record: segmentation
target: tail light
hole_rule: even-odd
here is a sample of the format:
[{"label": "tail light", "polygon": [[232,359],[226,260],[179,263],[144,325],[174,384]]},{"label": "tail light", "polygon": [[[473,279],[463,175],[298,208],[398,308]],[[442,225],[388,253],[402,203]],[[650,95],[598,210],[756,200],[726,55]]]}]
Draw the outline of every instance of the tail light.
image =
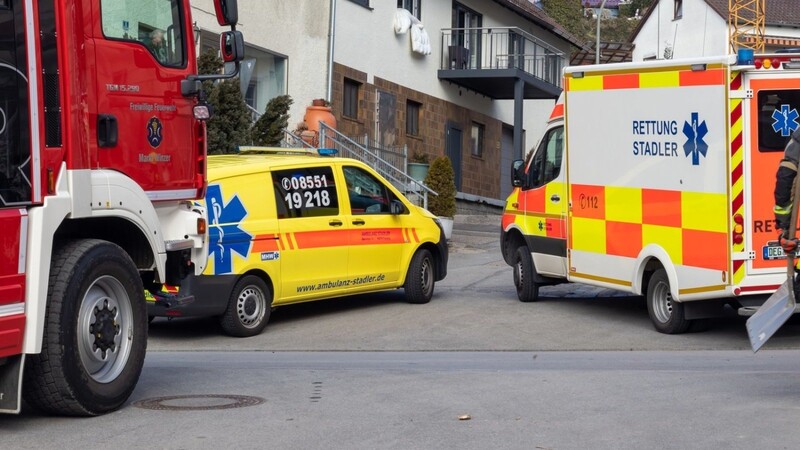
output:
[{"label": "tail light", "polygon": [[734,245],[741,245],[744,241],[744,229],[743,224],[744,220],[742,214],[734,214],[733,219],[734,223],[732,235],[732,241]]}]

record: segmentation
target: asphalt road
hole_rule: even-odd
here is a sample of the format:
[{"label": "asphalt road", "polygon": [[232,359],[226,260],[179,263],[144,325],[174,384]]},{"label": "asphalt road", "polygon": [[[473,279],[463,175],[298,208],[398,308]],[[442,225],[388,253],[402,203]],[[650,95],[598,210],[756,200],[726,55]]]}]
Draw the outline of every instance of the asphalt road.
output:
[{"label": "asphalt road", "polygon": [[526,305],[516,299],[509,267],[499,258],[497,224],[482,222],[458,224],[452,241],[450,271],[427,306],[406,304],[401,291],[361,296],[276,309],[263,335],[246,339],[227,338],[213,319],[157,320],[151,324],[148,353],[143,374],[129,404],[115,413],[92,419],[51,418],[26,410],[22,416],[0,416],[0,448],[79,449],[95,446],[123,448],[358,449],[691,449],[793,449],[800,438],[796,420],[800,400],[800,322],[794,318],[757,354],[751,353],[744,322],[734,311],[712,323],[710,331],[668,337],[653,331],[642,299],[613,291],[567,284],[542,290],[548,298]]},{"label": "asphalt road", "polygon": [[[436,284],[434,296],[429,305],[406,304],[402,290],[350,297],[290,306],[274,310],[269,323],[261,335],[246,339],[232,339],[224,335],[215,319],[155,319],[150,328],[149,351],[251,350],[256,351],[511,351],[750,350],[744,319],[731,309],[724,318],[713,320],[709,331],[679,335],[663,335],[653,330],[643,298],[608,289],[600,289],[578,284],[565,284],[541,289],[544,299],[534,303],[522,303],[517,300],[510,267],[503,262],[499,249],[499,216],[487,217],[477,216],[468,223],[463,219],[457,223],[450,245],[451,254],[447,278]],[[766,345],[766,349],[800,349],[800,320],[792,319]]]}]

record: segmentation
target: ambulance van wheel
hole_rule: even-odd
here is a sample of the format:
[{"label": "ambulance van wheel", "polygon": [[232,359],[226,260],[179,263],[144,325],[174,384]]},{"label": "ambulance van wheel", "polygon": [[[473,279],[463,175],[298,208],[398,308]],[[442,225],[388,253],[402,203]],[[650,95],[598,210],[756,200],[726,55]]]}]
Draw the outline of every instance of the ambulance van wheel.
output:
[{"label": "ambulance van wheel", "polygon": [[516,250],[513,269],[514,281],[518,297],[521,302],[534,302],[538,300],[539,294],[539,286],[534,279],[535,275],[535,269],[531,254],[526,246],[521,246]]},{"label": "ambulance van wheel", "polygon": [[649,315],[653,324],[657,331],[667,334],[679,334],[687,331],[691,322],[685,319],[683,305],[673,300],[670,290],[669,281],[665,269],[659,269],[654,272],[649,281],[647,288],[646,299]]},{"label": "ambulance van wheel", "polygon": [[220,318],[220,325],[228,335],[236,337],[248,337],[260,334],[265,327],[270,317],[272,305],[272,294],[270,289],[262,279],[254,275],[245,275],[236,283],[229,299],[227,310]]},{"label": "ambulance van wheel", "polygon": [[143,366],[147,341],[147,317],[143,286],[137,268],[124,250],[112,243],[99,240],[81,240],[69,242],[54,252],[49,280],[46,319],[41,353],[30,357],[25,374],[25,399],[28,404],[40,410],[56,414],[80,416],[95,416],[115,410],[122,406],[134,390]]},{"label": "ambulance van wheel", "polygon": [[420,249],[414,255],[409,266],[404,287],[406,298],[409,303],[418,304],[423,304],[428,303],[431,299],[433,294],[435,282],[435,269],[433,257],[429,251],[425,249]]}]

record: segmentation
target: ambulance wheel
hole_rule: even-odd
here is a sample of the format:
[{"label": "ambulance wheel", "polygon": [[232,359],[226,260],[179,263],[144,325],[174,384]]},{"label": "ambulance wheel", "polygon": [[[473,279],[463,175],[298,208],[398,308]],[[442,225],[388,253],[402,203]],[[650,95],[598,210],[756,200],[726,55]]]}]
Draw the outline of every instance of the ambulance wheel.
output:
[{"label": "ambulance wheel", "polygon": [[123,249],[112,243],[94,239],[71,241],[55,251],[52,259],[48,291],[48,300],[41,353],[29,357],[25,375],[25,399],[29,405],[49,413],[79,416],[95,416],[118,409],[129,398],[137,383],[143,366],[147,342],[147,317],[143,286],[136,266]]},{"label": "ambulance wheel", "polygon": [[526,246],[521,246],[516,250],[513,269],[514,281],[518,297],[521,302],[534,302],[538,300],[539,294],[539,286],[535,280],[535,269],[531,254]]},{"label": "ambulance wheel", "polygon": [[420,249],[414,255],[409,266],[404,287],[406,298],[409,303],[418,304],[423,304],[428,303],[431,299],[434,291],[435,279],[435,269],[433,257],[429,251],[425,249]]},{"label": "ambulance wheel", "polygon": [[649,316],[656,330],[662,333],[669,334],[679,334],[687,331],[691,322],[685,319],[683,305],[673,300],[670,290],[669,281],[665,269],[658,269],[651,277],[648,283],[646,297]]},{"label": "ambulance wheel", "polygon": [[256,275],[245,275],[236,283],[229,299],[227,310],[220,318],[220,325],[228,335],[236,337],[248,337],[260,334],[265,327],[270,317],[272,305],[272,293],[266,283]]}]

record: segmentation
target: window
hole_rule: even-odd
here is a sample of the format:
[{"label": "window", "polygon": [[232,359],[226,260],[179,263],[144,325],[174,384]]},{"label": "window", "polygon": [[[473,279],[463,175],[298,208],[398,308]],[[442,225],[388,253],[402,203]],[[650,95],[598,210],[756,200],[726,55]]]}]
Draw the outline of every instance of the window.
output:
[{"label": "window", "polygon": [[183,38],[184,32],[182,20],[181,2],[175,0],[152,2],[148,2],[148,7],[143,8],[140,0],[101,0],[101,17],[103,32],[106,37],[111,39],[128,40],[144,45],[161,65],[176,67],[185,65],[185,43]]},{"label": "window", "polygon": [[0,92],[0,205],[5,206],[17,204],[30,203],[32,195],[32,187],[30,183],[32,150],[30,139],[29,89],[26,77],[28,69],[27,65],[25,41],[19,37],[24,36],[26,21],[21,7],[14,10],[0,8]]},{"label": "window", "polygon": [[343,96],[343,116],[354,119],[358,119],[358,106],[359,90],[361,85],[359,82],[346,78],[344,79]]},{"label": "window", "polygon": [[470,143],[472,155],[478,157],[482,157],[483,155],[484,125],[474,122],[472,124]]},{"label": "window", "polygon": [[419,123],[421,107],[422,105],[419,103],[414,101],[408,100],[406,104],[406,135],[417,136],[419,135]]},{"label": "window", "polygon": [[334,176],[330,167],[309,167],[276,171],[272,172],[272,180],[274,188],[278,214],[279,219],[307,217],[334,216],[339,214],[338,199]]},{"label": "window", "polygon": [[395,197],[388,188],[371,174],[358,167],[348,166],[343,166],[343,170],[347,186],[351,210],[352,214],[387,214],[391,211],[390,206]]},{"label": "window", "polygon": [[421,0],[397,0],[397,8],[407,9],[412,15],[421,20]]},{"label": "window", "polygon": [[563,126],[548,130],[545,137],[542,141],[533,157],[530,165],[527,171],[527,178],[526,189],[539,187],[557,178],[560,173],[563,151]]},{"label": "window", "polygon": [[758,143],[760,152],[782,152],[792,133],[798,129],[798,112],[800,112],[800,90],[762,90],[757,93],[758,109]]},{"label": "window", "polygon": [[[285,56],[247,44],[245,44],[245,57],[240,66],[239,81],[243,96],[247,105],[257,112],[263,114],[269,101],[278,96],[286,94],[287,60]],[[202,29],[200,38],[201,54],[212,52],[217,55],[219,54],[219,35]]]},{"label": "window", "polygon": [[481,37],[482,15],[471,9],[454,1],[452,15],[452,27],[458,29],[453,32],[452,41],[449,49],[451,60],[456,67],[460,69],[467,68],[477,68],[477,57],[480,53]]},{"label": "window", "polygon": [[675,20],[683,18],[682,17],[682,6],[683,0],[674,0],[674,18]]},{"label": "window", "polygon": [[370,8],[370,0],[350,0],[350,1],[366,8]]}]

